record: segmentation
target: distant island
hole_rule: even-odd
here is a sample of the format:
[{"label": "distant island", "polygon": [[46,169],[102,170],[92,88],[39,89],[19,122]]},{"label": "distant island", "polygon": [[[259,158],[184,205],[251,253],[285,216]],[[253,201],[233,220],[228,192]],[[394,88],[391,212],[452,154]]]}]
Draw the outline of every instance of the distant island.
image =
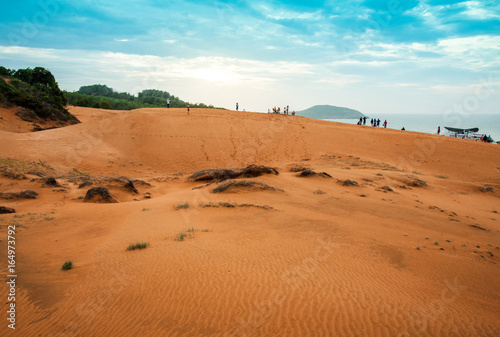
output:
[{"label": "distant island", "polygon": [[359,111],[352,109],[343,107],[339,107],[330,105],[317,105],[307,109],[296,112],[297,115],[311,118],[320,119],[357,119],[366,116]]}]

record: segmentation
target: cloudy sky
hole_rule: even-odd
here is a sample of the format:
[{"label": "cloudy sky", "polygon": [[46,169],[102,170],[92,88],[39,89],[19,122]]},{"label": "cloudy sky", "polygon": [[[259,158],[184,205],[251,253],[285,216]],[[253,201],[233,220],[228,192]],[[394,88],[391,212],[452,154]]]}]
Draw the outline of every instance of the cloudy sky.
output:
[{"label": "cloudy sky", "polygon": [[273,106],[290,105],[291,109],[300,110],[318,104],[329,104],[353,108],[370,115],[381,113],[475,113],[500,113],[500,3],[496,0],[469,1],[429,0],[340,0],[276,1],[272,0],[208,1],[184,0],[24,0],[20,1],[2,1],[0,8],[2,19],[0,23],[0,65],[13,69],[40,66],[50,69],[63,89],[73,91],[84,85],[105,84],[119,91],[134,93],[150,88],[165,90],[185,100],[232,108],[238,101],[241,109],[264,111]]}]

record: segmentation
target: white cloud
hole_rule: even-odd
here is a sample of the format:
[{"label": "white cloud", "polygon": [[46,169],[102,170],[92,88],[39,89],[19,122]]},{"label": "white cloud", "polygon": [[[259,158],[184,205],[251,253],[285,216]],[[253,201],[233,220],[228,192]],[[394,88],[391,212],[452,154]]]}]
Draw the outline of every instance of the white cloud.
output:
[{"label": "white cloud", "polygon": [[465,14],[469,17],[482,20],[489,19],[500,19],[499,9],[500,11],[500,5],[497,3],[495,7],[495,11],[492,11],[485,8],[483,3],[479,1],[466,1],[458,5],[460,6],[465,6],[466,9]]},{"label": "white cloud", "polygon": [[276,20],[320,20],[322,17],[321,10],[317,10],[312,12],[302,11],[304,12],[294,11],[283,6],[279,7],[273,7],[268,3],[258,3],[252,6],[266,17],[266,18]]},{"label": "white cloud", "polygon": [[111,72],[124,74],[128,76],[135,74],[152,79],[159,79],[163,77],[199,80],[229,84],[233,84],[237,82],[250,82],[276,81],[285,76],[296,76],[312,74],[312,66],[306,63],[277,61],[271,62],[221,57],[200,57],[190,58],[162,57],[151,55],[142,55],[96,51],[62,50],[20,47],[0,47],[0,55],[9,53],[9,58],[16,58],[24,61],[28,64],[36,64],[45,63],[51,66],[60,63],[72,63],[77,68],[93,70],[104,75]]},{"label": "white cloud", "polygon": [[484,35],[469,37],[444,39],[438,42],[437,50],[441,52],[445,58],[453,60],[453,63],[462,68],[477,70],[496,67],[498,71],[498,60],[500,57],[500,36],[495,36]]},{"label": "white cloud", "polygon": [[446,52],[458,54],[462,54],[466,52],[474,50],[483,52],[489,50],[493,51],[498,52],[500,51],[500,36],[479,35],[481,36],[466,37],[460,38],[454,38],[446,39],[439,41],[438,46],[443,48]]}]

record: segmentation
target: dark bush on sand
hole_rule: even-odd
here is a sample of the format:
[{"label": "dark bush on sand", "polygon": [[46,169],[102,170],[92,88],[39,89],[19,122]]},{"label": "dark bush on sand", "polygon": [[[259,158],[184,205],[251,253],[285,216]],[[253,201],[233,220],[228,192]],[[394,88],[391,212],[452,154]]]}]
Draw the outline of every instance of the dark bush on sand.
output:
[{"label": "dark bush on sand", "polygon": [[0,206],[0,214],[7,214],[16,213],[15,209],[3,206]]},{"label": "dark bush on sand", "polygon": [[266,190],[275,191],[282,191],[259,181],[249,181],[243,180],[239,181],[231,180],[220,185],[212,191],[215,193],[228,192],[235,191],[242,188],[247,189],[254,191],[262,191]]},{"label": "dark bush on sand", "polygon": [[24,191],[16,193],[0,193],[0,198],[7,199],[36,199],[36,198],[38,195],[38,193],[34,191],[30,190],[25,190],[27,191]]},{"label": "dark bush on sand", "polygon": [[314,171],[309,169],[306,169],[302,171],[296,176],[301,177],[310,177],[317,176],[325,178],[332,178],[332,176],[325,172],[322,172],[318,173]]},{"label": "dark bush on sand", "polygon": [[245,168],[233,169],[212,169],[199,171],[190,176],[189,179],[195,181],[217,181],[221,182],[229,179],[233,179],[243,177],[247,178],[254,177],[258,177],[267,174],[271,174],[278,175],[279,173],[275,168],[264,166],[251,165]]},{"label": "dark bush on sand", "polygon": [[111,195],[107,189],[103,187],[93,187],[87,191],[86,195],[84,198],[84,202],[105,203],[117,203],[117,202]]}]

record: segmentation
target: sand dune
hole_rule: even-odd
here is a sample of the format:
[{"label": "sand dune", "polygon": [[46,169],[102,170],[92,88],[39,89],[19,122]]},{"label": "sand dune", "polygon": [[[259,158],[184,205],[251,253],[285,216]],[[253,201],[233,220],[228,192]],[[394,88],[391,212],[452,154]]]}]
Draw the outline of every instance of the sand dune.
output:
[{"label": "sand dune", "polygon": [[[38,192],[38,199],[0,199],[0,206],[16,208],[17,214],[0,215],[0,257],[7,259],[7,225],[16,224],[17,271],[18,275],[16,332],[1,323],[1,336],[353,336],[500,336],[499,236],[500,146],[418,133],[341,124],[297,117],[216,110],[192,109],[189,117],[184,109],[143,109],[132,111],[112,111],[72,107],[70,111],[82,124],[34,133],[20,133],[8,126],[0,130],[0,192],[9,193],[31,190]],[[256,183],[251,187],[233,185],[231,191],[213,193],[219,183],[188,180],[192,172],[216,168],[242,168],[252,164],[274,166],[280,174],[233,180]],[[82,199],[89,187],[104,186],[119,203],[84,203]],[[290,168],[308,168],[331,176],[298,177]],[[45,186],[39,176],[54,176],[60,187]],[[137,242],[149,242],[145,249],[127,251],[128,245]],[[60,270],[66,259],[74,263],[72,270]],[[128,180],[132,180],[138,193],[123,187]],[[15,172],[25,175],[27,179],[15,179]],[[0,272],[7,275],[5,262]],[[274,190],[254,187],[271,186]]]}]

